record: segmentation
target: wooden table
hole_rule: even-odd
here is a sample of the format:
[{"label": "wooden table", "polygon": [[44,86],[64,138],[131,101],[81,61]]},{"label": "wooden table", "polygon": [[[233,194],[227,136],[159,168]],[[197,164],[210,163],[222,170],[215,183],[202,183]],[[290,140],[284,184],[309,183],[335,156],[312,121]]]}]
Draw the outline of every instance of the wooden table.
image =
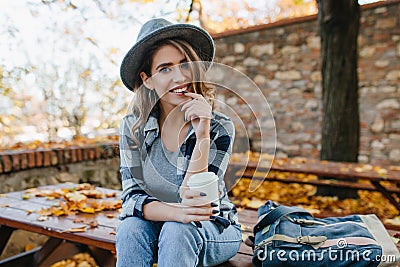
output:
[{"label": "wooden table", "polygon": [[[103,266],[115,266],[115,230],[119,222],[118,215],[118,211],[104,211],[93,214],[79,213],[75,215],[61,216],[48,216],[46,220],[39,213],[40,209],[45,209],[57,204],[61,200],[57,199],[50,200],[43,197],[33,197],[27,198],[25,190],[2,195],[0,198],[0,253],[3,251],[13,231],[17,229],[25,230],[31,232],[45,235],[50,237],[46,243],[40,248],[0,261],[0,266],[48,266],[57,261],[67,258],[81,251],[89,251],[95,258],[97,262],[101,262]],[[39,188],[53,190],[59,188],[72,188],[77,185],[71,184],[58,184],[60,185],[46,186]],[[110,199],[118,200],[120,197],[120,191],[113,190],[102,188],[96,188],[105,193],[117,192],[116,196]],[[87,231],[83,232],[72,232],[71,229],[87,226]],[[99,226],[92,228],[89,226],[89,221],[97,221]]]}]

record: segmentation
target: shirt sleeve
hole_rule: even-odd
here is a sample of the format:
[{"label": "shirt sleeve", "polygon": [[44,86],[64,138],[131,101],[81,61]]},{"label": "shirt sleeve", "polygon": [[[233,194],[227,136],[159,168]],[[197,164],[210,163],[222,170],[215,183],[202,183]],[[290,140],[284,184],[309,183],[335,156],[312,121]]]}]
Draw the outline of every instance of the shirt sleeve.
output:
[{"label": "shirt sleeve", "polygon": [[226,185],[225,187],[224,177],[230,158],[232,151],[233,143],[235,135],[234,126],[231,120],[227,118],[220,118],[217,125],[211,134],[211,143],[209,159],[209,165],[208,170],[215,173],[219,178],[220,206],[220,213],[215,220],[216,225],[221,232],[230,225],[238,223],[237,212],[235,205],[228,199]]},{"label": "shirt sleeve", "polygon": [[232,148],[235,135],[234,126],[231,120],[223,118],[219,120],[215,127],[211,132],[211,139],[208,170],[215,173],[219,178],[220,181],[223,180],[230,158],[232,152]]},{"label": "shirt sleeve", "polygon": [[131,130],[135,120],[132,115],[124,117],[120,125],[120,139],[119,143],[120,149],[120,170],[122,182],[122,211],[120,215],[120,219],[131,216],[143,218],[143,205],[156,200],[156,199],[148,195],[145,190],[145,186],[143,180],[141,159],[138,141],[132,137],[132,130]]}]

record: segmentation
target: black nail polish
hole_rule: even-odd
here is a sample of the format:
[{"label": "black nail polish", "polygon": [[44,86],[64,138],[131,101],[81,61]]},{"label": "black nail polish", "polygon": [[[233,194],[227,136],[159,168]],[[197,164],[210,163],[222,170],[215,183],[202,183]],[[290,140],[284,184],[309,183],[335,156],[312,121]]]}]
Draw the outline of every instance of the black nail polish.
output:
[{"label": "black nail polish", "polygon": [[219,210],[213,210],[212,213],[215,214],[219,213]]},{"label": "black nail polish", "polygon": [[211,207],[218,207],[218,204],[213,202],[211,203]]},{"label": "black nail polish", "polygon": [[210,216],[210,219],[215,219],[217,217],[215,216]]},{"label": "black nail polish", "polygon": [[200,192],[200,196],[207,196],[207,194],[203,192]]}]

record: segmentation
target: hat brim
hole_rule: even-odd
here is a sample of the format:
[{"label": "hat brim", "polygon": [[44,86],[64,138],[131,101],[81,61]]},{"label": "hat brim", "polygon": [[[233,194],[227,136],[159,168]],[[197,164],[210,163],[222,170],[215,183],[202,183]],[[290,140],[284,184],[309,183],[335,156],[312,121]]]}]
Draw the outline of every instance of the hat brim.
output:
[{"label": "hat brim", "polygon": [[120,71],[121,80],[129,90],[134,91],[138,76],[138,72],[144,59],[143,58],[147,56],[144,54],[147,49],[162,40],[168,39],[177,38],[187,41],[197,53],[203,62],[204,61],[211,62],[214,57],[214,42],[210,35],[204,30],[196,26],[188,24],[173,24],[156,30],[139,41],[131,48],[125,56],[121,64]]}]

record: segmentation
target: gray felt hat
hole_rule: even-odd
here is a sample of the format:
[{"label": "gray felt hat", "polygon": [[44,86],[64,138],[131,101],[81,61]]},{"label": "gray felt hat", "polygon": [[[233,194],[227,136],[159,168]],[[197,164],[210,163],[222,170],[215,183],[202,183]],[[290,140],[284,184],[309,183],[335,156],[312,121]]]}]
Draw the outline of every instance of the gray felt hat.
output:
[{"label": "gray felt hat", "polygon": [[212,37],[203,29],[194,25],[188,24],[174,24],[164,19],[152,19],[143,25],[140,31],[135,44],[126,54],[121,64],[120,71],[121,79],[125,86],[132,91],[134,90],[137,79],[139,79],[138,72],[145,57],[145,50],[162,40],[175,38],[184,40],[190,44],[200,57],[202,61],[212,62],[214,55],[214,43]]}]

